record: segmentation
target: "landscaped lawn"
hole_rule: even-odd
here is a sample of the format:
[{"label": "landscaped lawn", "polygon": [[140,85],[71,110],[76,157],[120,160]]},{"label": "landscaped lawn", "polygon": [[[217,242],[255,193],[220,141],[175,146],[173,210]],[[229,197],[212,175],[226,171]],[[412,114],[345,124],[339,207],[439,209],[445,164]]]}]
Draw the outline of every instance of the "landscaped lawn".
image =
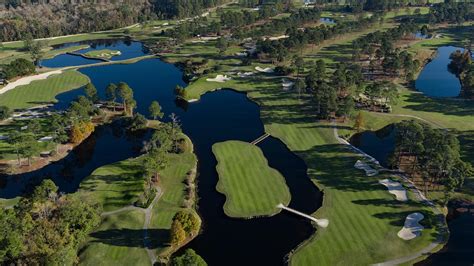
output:
[{"label": "landscaped lawn", "polygon": [[101,203],[105,212],[112,211],[132,204],[137,201],[138,197],[144,190],[143,164],[141,158],[132,158],[112,164],[101,167],[97,169],[88,177],[82,182],[78,193],[85,194],[94,201]]},{"label": "landscaped lawn", "polygon": [[228,141],[212,145],[213,152],[216,157],[218,162],[217,169],[219,176],[219,180],[217,184],[217,190],[226,195],[226,201],[224,205],[224,210],[227,215],[232,217],[247,218],[251,217],[273,215],[281,210],[276,206],[281,203],[288,205],[291,199],[291,195],[283,177],[278,171],[268,166],[268,163],[261,150],[256,146],[246,142],[236,141]]},{"label": "landscaped lawn", "polygon": [[142,228],[144,223],[144,213],[136,210],[122,212],[117,214],[106,216],[103,220],[101,225],[95,232],[90,235],[89,240],[84,247],[79,255],[79,265],[108,265],[112,266],[119,265],[151,265],[150,261],[144,246],[143,236],[144,232]]},{"label": "landscaped lawn", "polygon": [[8,106],[11,109],[27,108],[44,104],[48,104],[56,102],[55,97],[60,93],[76,89],[86,85],[89,81],[88,77],[74,70],[69,70],[57,75],[51,76],[44,80],[40,80],[34,81],[27,85],[17,87],[14,89],[0,95],[0,105]]},{"label": "landscaped lawn", "polygon": [[[431,210],[415,202],[399,203],[377,180],[387,178],[387,176],[368,177],[361,171],[354,168],[354,163],[360,158],[341,144],[320,144],[309,150],[298,152],[308,163],[312,179],[324,193],[323,207],[318,210],[316,216],[329,219],[329,227],[318,230],[315,236],[298,249],[291,258],[291,265],[367,265],[401,257],[416,252],[436,239],[435,227],[431,225],[435,220]],[[406,216],[414,212],[422,212],[425,216],[425,220],[421,222],[425,227],[421,237],[408,241],[398,238],[397,233],[403,226]]]},{"label": "landscaped lawn", "polygon": [[159,200],[152,210],[152,218],[150,227],[154,229],[151,232],[151,236],[157,255],[165,257],[169,255],[169,231],[171,227],[172,219],[179,210],[187,210],[196,214],[194,207],[194,203],[190,208],[183,207],[186,196],[187,187],[185,183],[187,174],[194,169],[197,163],[196,157],[192,152],[192,148],[186,152],[181,154],[172,154],[169,159],[172,164],[161,172],[160,177],[160,187],[163,193]]}]

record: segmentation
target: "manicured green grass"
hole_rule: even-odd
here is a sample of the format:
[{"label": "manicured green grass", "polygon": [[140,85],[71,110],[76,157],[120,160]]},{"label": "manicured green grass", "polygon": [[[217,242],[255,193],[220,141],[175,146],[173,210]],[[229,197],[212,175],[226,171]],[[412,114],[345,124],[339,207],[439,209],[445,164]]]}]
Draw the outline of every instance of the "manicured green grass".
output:
[{"label": "manicured green grass", "polygon": [[181,154],[172,154],[170,158],[169,158],[172,165],[163,170],[160,176],[160,187],[163,192],[162,196],[152,210],[152,218],[150,227],[154,229],[151,234],[153,245],[158,256],[163,256],[165,257],[169,255],[169,231],[171,227],[172,219],[179,210],[187,210],[196,214],[197,214],[194,208],[194,204],[192,204],[191,208],[187,208],[184,203],[186,196],[187,186],[185,182],[187,174],[195,168],[197,163],[197,160],[191,149],[186,152]]},{"label": "manicured green grass", "polygon": [[16,197],[14,198],[8,199],[0,198],[0,209],[9,208],[11,208],[15,206],[21,199],[21,197]]},{"label": "manicured green grass", "polygon": [[410,254],[426,246],[436,238],[435,228],[427,222],[421,237],[408,241],[398,238],[397,233],[402,227],[406,216],[411,213],[417,211],[421,212],[427,217],[425,221],[434,221],[432,211],[414,202],[402,203],[397,202],[378,181],[385,176],[369,177],[353,167],[358,157],[342,145],[338,144],[323,144],[299,153],[308,163],[313,180],[324,193],[323,207],[318,210],[316,216],[329,219],[330,223],[328,228],[318,229],[316,235],[295,251],[291,259],[291,265],[367,265]]},{"label": "manicured green grass", "polygon": [[96,202],[101,203],[105,212],[111,211],[133,204],[144,190],[143,164],[141,158],[134,158],[101,167],[97,169],[81,183],[79,193],[84,194],[89,198]]},{"label": "manicured green grass", "polygon": [[85,53],[86,56],[94,58],[110,59],[115,56],[120,55],[120,51],[107,49],[102,49],[104,50],[96,50]]},{"label": "manicured green grass", "polygon": [[14,89],[0,95],[0,105],[8,106],[9,108],[14,109],[27,108],[44,104],[47,104],[56,102],[55,96],[61,93],[76,89],[86,85],[89,81],[88,77],[78,72],[79,71],[69,70],[71,71],[66,71],[60,74],[51,76],[44,80],[40,80],[34,81],[27,85],[17,87]]},{"label": "manicured green grass", "polygon": [[[415,202],[398,204],[382,185],[378,185],[378,179],[387,178],[383,176],[369,178],[353,166],[360,157],[336,141],[331,124],[327,122],[318,122],[314,115],[314,108],[311,103],[311,98],[306,96],[300,97],[293,91],[282,91],[281,79],[258,73],[254,78],[242,79],[236,78],[223,84],[214,84],[202,78],[187,86],[188,98],[197,98],[204,93],[223,87],[246,92],[249,98],[261,105],[261,117],[265,125],[265,131],[280,139],[293,151],[303,158],[308,166],[308,173],[314,183],[324,191],[324,203],[315,216],[329,219],[330,223],[328,229],[319,229],[315,236],[309,240],[290,257],[291,265],[367,265],[411,254],[427,246],[435,237],[436,226],[426,224],[422,237],[408,242],[400,240],[396,234],[402,227],[406,215],[414,211],[422,211],[428,218],[432,216],[431,211]],[[359,34],[351,34],[327,44],[311,56],[310,49],[304,59],[308,61],[321,58],[330,63],[351,59],[351,50],[348,46],[353,39],[369,32],[369,30]],[[375,128],[384,125],[384,121],[373,121],[368,117],[368,126]],[[351,121],[338,127],[349,133],[351,129]],[[385,121],[398,121],[402,118],[390,118],[384,117]],[[209,77],[221,73],[211,73]],[[391,26],[387,23],[384,27]]]},{"label": "manicured green grass", "polygon": [[279,212],[278,204],[288,205],[291,199],[291,195],[283,177],[278,171],[268,166],[268,163],[262,151],[256,146],[249,143],[238,141],[228,141],[212,145],[213,152],[218,161],[217,170],[219,174],[219,180],[217,184],[217,190],[226,195],[226,201],[224,205],[224,210],[227,215],[232,217],[247,218],[251,217],[272,215]]},{"label": "manicured green grass", "polygon": [[151,265],[150,261],[144,246],[143,236],[144,232],[142,228],[144,223],[144,213],[137,210],[133,210],[111,215],[104,218],[100,226],[95,232],[90,235],[89,240],[82,250],[79,256],[79,265]]}]

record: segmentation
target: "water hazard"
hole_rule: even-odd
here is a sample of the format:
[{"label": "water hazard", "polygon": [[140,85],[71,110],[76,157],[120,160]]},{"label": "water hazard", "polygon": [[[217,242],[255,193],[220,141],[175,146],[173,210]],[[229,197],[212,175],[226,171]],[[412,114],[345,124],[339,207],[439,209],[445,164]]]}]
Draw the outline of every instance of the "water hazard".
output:
[{"label": "water hazard", "polygon": [[[82,73],[88,76],[99,91],[100,96],[104,95],[106,86],[110,83],[127,82],[134,90],[134,96],[138,104],[137,111],[146,115],[149,104],[154,100],[160,101],[166,116],[174,113],[179,116],[184,132],[192,139],[199,162],[198,192],[199,196],[199,212],[204,222],[203,233],[187,246],[193,248],[211,265],[235,265],[250,264],[281,265],[285,263],[285,255],[313,234],[315,229],[308,220],[286,212],[270,217],[246,220],[229,218],[223,213],[224,196],[215,189],[218,177],[215,167],[217,163],[211,149],[214,143],[230,140],[240,140],[250,142],[263,134],[264,130],[258,105],[248,100],[246,95],[229,90],[223,90],[207,94],[197,103],[187,104],[176,102],[172,91],[176,85],[184,86],[181,71],[172,65],[164,63],[158,59],[148,59],[133,64],[121,65],[111,65],[80,69]],[[64,192],[74,192],[82,180],[98,167],[138,155],[141,139],[131,139],[124,135],[115,136],[113,126],[102,126],[91,138],[91,144],[83,144],[90,148],[81,159],[73,153],[64,160],[32,173],[10,178],[0,192],[3,197],[14,197],[27,189],[30,180],[37,182],[46,177],[52,178]],[[288,149],[280,140],[269,138],[259,144],[271,166],[280,171],[285,177],[292,196],[290,207],[308,213],[312,213],[321,206],[322,195],[309,179],[305,163]],[[81,89],[59,94],[57,108],[64,108],[69,102],[80,94]],[[64,175],[65,169],[75,174]],[[74,58],[69,64],[74,64]]]}]

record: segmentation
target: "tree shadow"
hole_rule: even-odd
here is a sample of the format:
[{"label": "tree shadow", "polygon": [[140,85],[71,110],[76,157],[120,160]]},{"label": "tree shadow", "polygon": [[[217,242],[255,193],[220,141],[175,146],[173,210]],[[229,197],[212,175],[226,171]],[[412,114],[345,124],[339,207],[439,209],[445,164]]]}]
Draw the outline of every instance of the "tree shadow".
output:
[{"label": "tree shadow", "polygon": [[92,233],[90,235],[93,239],[90,243],[102,243],[107,245],[128,247],[132,247],[145,248],[145,233],[147,230],[147,236],[148,248],[154,249],[163,245],[159,241],[159,239],[168,239],[169,235],[168,230],[162,229],[150,229],[146,230],[140,229],[111,229],[109,230],[105,230]]},{"label": "tree shadow", "polygon": [[446,115],[465,116],[472,116],[474,113],[474,101],[465,101],[460,99],[456,99],[434,98],[428,97],[420,93],[413,93],[408,96],[406,101],[408,104],[404,108],[416,111],[430,112],[441,113]]}]

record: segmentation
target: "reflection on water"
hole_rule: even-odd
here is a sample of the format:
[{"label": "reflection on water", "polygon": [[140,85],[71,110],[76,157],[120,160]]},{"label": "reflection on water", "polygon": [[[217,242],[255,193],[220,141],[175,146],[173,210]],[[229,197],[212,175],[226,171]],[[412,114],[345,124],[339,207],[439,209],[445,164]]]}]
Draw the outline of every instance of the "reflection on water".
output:
[{"label": "reflection on water", "polygon": [[[284,265],[284,256],[302,242],[311,236],[315,229],[308,220],[285,212],[271,217],[250,219],[252,220],[228,218],[223,211],[225,196],[216,191],[218,176],[216,170],[216,161],[211,149],[214,143],[230,140],[252,141],[264,133],[258,105],[248,100],[246,95],[229,90],[223,90],[204,95],[199,102],[191,104],[176,101],[173,91],[176,85],[185,86],[182,77],[182,72],[174,66],[163,62],[158,59],[150,59],[127,65],[111,65],[81,69],[82,73],[88,76],[97,88],[100,96],[104,98],[106,86],[110,83],[127,82],[134,91],[134,97],[138,104],[137,111],[143,114],[148,114],[148,107],[153,100],[159,101],[165,115],[165,122],[171,113],[177,114],[181,121],[183,130],[193,141],[199,161],[199,180],[198,184],[199,202],[199,212],[204,222],[203,233],[188,245],[197,251],[211,265],[244,265],[249,263],[267,265]],[[76,190],[80,182],[98,167],[138,155],[142,138],[129,139],[119,131],[114,133],[114,127],[103,126],[93,136],[66,159],[33,173],[11,178],[23,181],[9,184],[0,193],[3,197],[12,197],[21,193],[21,187],[33,179],[40,180],[51,176],[63,192],[72,192]],[[262,149],[270,165],[280,171],[285,177],[292,196],[291,207],[312,214],[321,204],[321,194],[307,176],[306,166],[302,160],[286,148],[282,142],[276,139],[269,138],[259,144]],[[76,90],[63,93],[58,96],[57,108],[63,108],[82,91]]]},{"label": "reflection on water", "polygon": [[451,60],[449,58],[451,53],[457,50],[461,50],[463,49],[451,46],[445,46],[438,49],[437,56],[430,62],[426,65],[415,82],[415,86],[418,91],[420,91],[429,96],[438,97],[455,97],[459,96],[461,89],[461,84],[458,78],[448,70],[448,66]]}]

